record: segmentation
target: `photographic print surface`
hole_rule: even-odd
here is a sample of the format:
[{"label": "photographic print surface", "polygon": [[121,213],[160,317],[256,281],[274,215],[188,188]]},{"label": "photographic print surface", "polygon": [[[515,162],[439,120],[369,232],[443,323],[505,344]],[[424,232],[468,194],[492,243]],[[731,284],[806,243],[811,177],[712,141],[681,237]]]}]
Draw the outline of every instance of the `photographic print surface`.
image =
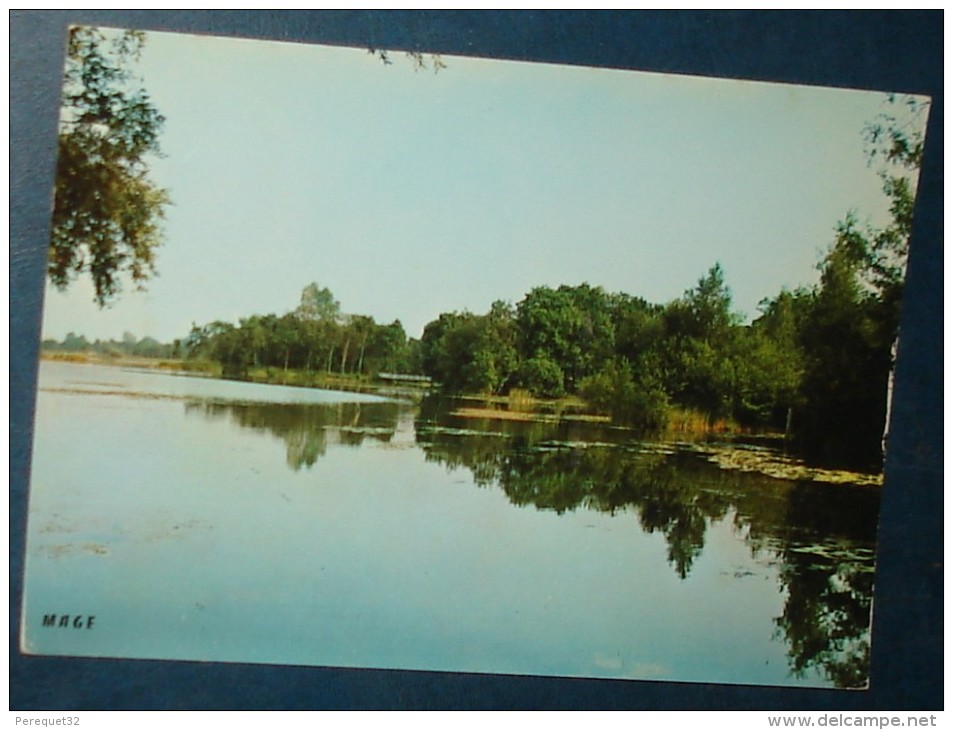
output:
[{"label": "photographic print surface", "polygon": [[21,645],[33,654],[242,662],[850,688],[867,685],[876,540],[889,386],[927,100],[899,95],[481,59],[74,27],[68,45],[35,427]]}]

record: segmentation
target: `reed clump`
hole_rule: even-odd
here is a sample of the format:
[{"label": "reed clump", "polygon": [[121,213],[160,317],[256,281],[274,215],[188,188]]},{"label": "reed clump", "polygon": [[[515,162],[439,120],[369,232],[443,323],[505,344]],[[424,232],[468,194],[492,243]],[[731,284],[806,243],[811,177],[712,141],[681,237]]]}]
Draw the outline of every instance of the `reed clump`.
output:
[{"label": "reed clump", "polygon": [[713,417],[709,414],[699,410],[676,407],[669,407],[667,416],[666,431],[676,433],[698,435],[703,435],[715,433],[735,433],[739,431],[738,425],[729,419]]},{"label": "reed clump", "polygon": [[530,412],[537,408],[538,402],[527,389],[514,388],[509,391],[507,402],[507,406],[509,411],[524,412]]}]

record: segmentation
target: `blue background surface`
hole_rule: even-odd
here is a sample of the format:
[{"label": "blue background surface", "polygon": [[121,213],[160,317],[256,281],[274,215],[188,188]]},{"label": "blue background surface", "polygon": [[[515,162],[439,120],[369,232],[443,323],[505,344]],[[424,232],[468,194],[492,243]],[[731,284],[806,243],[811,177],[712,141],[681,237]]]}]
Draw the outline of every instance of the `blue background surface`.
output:
[{"label": "blue background surface", "polygon": [[[943,463],[943,265],[942,224],[943,12],[693,12],[203,11],[102,11],[16,11],[11,13],[10,486],[10,709],[723,709],[938,709],[943,707]],[[388,48],[917,93],[933,97],[908,274],[879,543],[871,688],[862,692],[688,684],[227,664],[24,657],[17,651],[33,406],[55,154],[58,101],[65,27],[72,23]]]}]

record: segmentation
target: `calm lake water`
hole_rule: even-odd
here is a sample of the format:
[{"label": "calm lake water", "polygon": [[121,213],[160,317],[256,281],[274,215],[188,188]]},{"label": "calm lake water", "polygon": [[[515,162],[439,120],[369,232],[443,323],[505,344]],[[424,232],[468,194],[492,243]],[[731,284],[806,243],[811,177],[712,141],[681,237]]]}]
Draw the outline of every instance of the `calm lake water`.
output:
[{"label": "calm lake water", "polygon": [[[450,415],[459,404],[434,397],[416,405],[355,394],[258,385],[58,362],[41,363],[26,558],[23,649],[38,654],[226,661],[762,684],[855,687],[867,683],[878,495],[877,488],[797,482],[720,469],[686,445],[644,442],[628,431],[587,424],[548,424],[466,419]],[[81,617],[82,628],[60,627],[62,616]]]}]

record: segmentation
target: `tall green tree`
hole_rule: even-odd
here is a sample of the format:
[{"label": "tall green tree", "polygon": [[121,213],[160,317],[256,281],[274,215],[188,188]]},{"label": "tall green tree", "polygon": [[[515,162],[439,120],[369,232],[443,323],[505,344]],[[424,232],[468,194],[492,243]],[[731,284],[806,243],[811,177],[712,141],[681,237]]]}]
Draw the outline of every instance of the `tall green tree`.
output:
[{"label": "tall green tree", "polygon": [[407,360],[408,354],[408,343],[405,331],[400,321],[396,320],[388,325],[377,325],[372,333],[365,355],[365,371],[374,373],[383,371],[392,372],[413,372]]},{"label": "tall green tree", "polygon": [[662,316],[665,328],[665,338],[661,345],[660,359],[664,387],[680,405],[700,410],[712,417],[732,417],[738,388],[737,358],[741,352],[738,341],[739,329],[739,317],[731,311],[731,295],[720,264],[715,263],[693,289],[687,290],[681,299],[670,302]]},{"label": "tall green tree", "polygon": [[306,285],[302,291],[299,305],[295,311],[296,316],[304,320],[331,321],[336,321],[341,315],[340,305],[328,288],[319,288],[316,282]]},{"label": "tall green tree", "polygon": [[891,224],[878,231],[871,231],[872,268],[874,282],[881,288],[900,284],[903,276],[913,220],[914,204],[918,176],[923,157],[925,117],[929,108],[929,102],[912,96],[902,99],[890,94],[888,101],[890,111],[884,112],[865,128],[864,134],[867,151],[871,164],[879,164],[878,172],[883,184],[883,191],[890,201]]},{"label": "tall green tree", "polygon": [[923,153],[923,120],[927,103],[912,97],[902,100],[889,96],[889,110],[863,130],[871,161],[878,165],[892,220],[882,228],[862,224],[852,211],[837,225],[835,240],[821,264],[821,280],[815,291],[802,335],[805,363],[803,405],[796,414],[796,426],[806,449],[832,459],[847,458],[873,467],[881,462],[894,349],[898,334],[903,281],[912,225],[917,176]]},{"label": "tall green tree", "polygon": [[682,326],[686,333],[710,343],[714,343],[726,334],[732,326],[739,322],[739,318],[731,310],[731,293],[725,281],[724,272],[720,263],[715,263],[693,289],[687,291],[682,300],[691,318]]},{"label": "tall green tree", "polygon": [[125,273],[138,288],[155,273],[155,249],[161,244],[161,220],[170,201],[168,193],[149,178],[149,159],[160,154],[159,137],[164,120],[131,70],[145,43],[145,35],[139,31],[109,32],[87,27],[74,27],[69,31],[58,146],[51,244],[49,251],[48,274],[51,282],[62,291],[79,274],[88,273],[94,283],[96,303],[104,307],[121,290],[121,276]]},{"label": "tall green tree", "polygon": [[784,290],[772,299],[764,299],[759,306],[761,314],[746,331],[744,338],[744,354],[738,363],[743,373],[744,384],[739,411],[742,417],[748,416],[757,425],[768,425],[788,432],[792,426],[793,409],[801,405],[804,400],[801,391],[805,369],[805,359],[802,343],[802,334],[805,330],[812,299],[812,293],[804,288],[793,291]]},{"label": "tall green tree", "polygon": [[821,265],[821,279],[814,295],[801,337],[805,360],[805,372],[802,387],[804,402],[795,415],[795,423],[801,442],[812,453],[832,460],[843,458],[872,465],[880,459],[880,442],[885,422],[888,378],[892,364],[891,347],[896,330],[888,320],[893,319],[877,294],[865,286],[863,279],[868,262],[866,241],[856,228],[853,220],[849,218],[839,225],[836,240]]}]

